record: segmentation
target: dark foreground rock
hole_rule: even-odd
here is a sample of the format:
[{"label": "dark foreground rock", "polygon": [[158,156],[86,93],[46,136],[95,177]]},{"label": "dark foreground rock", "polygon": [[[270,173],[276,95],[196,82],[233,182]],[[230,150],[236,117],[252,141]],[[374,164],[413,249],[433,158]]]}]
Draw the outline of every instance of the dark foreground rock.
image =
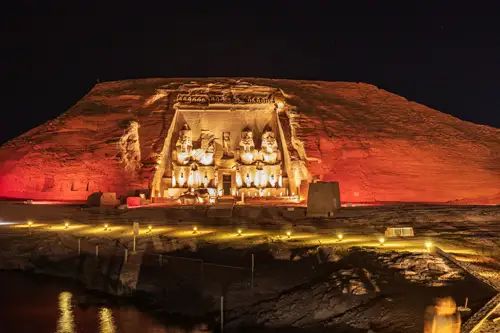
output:
[{"label": "dark foreground rock", "polygon": [[[258,265],[252,289],[250,270],[235,266],[248,259],[248,249],[221,248],[216,246],[188,241],[162,241],[163,252],[153,252],[155,239],[141,240],[137,245],[137,253],[132,254],[130,240],[93,237],[79,239],[82,253],[78,254],[78,239],[62,233],[38,233],[32,236],[14,234],[0,236],[0,270],[17,270],[68,278],[78,281],[88,289],[105,295],[128,296],[157,315],[174,314],[202,318],[219,323],[221,300],[223,296],[225,331],[272,332],[318,332],[324,328],[340,332],[420,332],[423,321],[414,319],[423,317],[423,310],[436,294],[428,284],[414,283],[401,276],[400,270],[415,267],[423,267],[422,276],[439,271],[438,277],[449,272],[449,265],[434,256],[414,258],[389,254],[380,256],[375,252],[355,250],[344,253],[324,247],[288,251],[276,249],[281,245],[273,243],[253,248]],[[488,300],[489,294],[471,281],[450,279],[448,289],[441,292],[464,298],[466,290],[475,289],[475,294],[470,296],[470,307],[475,311]],[[100,304],[106,301],[104,296],[93,296],[78,301],[82,304]],[[137,260],[137,272],[124,273]],[[218,260],[228,263],[223,265],[209,263]],[[127,263],[124,256],[125,249],[129,250]]]}]

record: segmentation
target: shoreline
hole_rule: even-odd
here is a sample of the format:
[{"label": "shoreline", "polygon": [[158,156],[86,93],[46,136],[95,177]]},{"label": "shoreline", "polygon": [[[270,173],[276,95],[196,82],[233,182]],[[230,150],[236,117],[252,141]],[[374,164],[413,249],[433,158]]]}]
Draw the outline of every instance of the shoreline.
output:
[{"label": "shoreline", "polygon": [[[302,209],[291,211],[277,207],[246,208],[238,211],[229,219],[208,219],[202,211],[185,209],[135,209],[116,216],[115,212],[60,206],[31,206],[0,203],[1,208],[13,208],[3,215],[15,224],[0,226],[0,269],[16,270],[71,279],[88,289],[139,302],[150,313],[163,317],[168,313],[181,318],[198,318],[218,329],[219,323],[221,296],[223,297],[225,331],[253,331],[276,332],[298,329],[303,332],[337,328],[346,332],[386,332],[379,318],[386,312],[384,322],[396,325],[407,333],[420,332],[424,308],[439,294],[448,294],[460,300],[470,297],[471,316],[493,296],[477,279],[463,278],[447,283],[432,280],[422,268],[409,267],[402,271],[395,269],[400,259],[405,265],[423,261],[440,269],[459,271],[450,261],[442,261],[440,256],[425,253],[422,248],[428,237],[439,238],[440,247],[459,254],[459,260],[483,260],[487,254],[494,258],[495,246],[491,247],[490,254],[483,253],[489,237],[493,242],[498,236],[494,228],[500,228],[500,210],[495,207],[466,208],[386,207],[364,207],[342,210],[337,218],[321,220],[304,218]],[[376,241],[387,225],[401,225],[401,221],[410,221],[417,236],[405,239],[388,239],[382,248]],[[137,240],[137,252],[133,253],[132,224],[140,221],[141,233]],[[409,281],[405,271],[416,271],[416,275],[429,285]],[[252,289],[251,258],[255,257],[255,273]],[[24,218],[38,216],[31,228]],[[345,236],[341,243],[336,236],[340,229]],[[243,225],[243,235],[237,235],[235,229]],[[283,230],[293,230],[292,237],[286,237]],[[64,220],[72,221],[69,228],[64,228]],[[472,296],[467,294],[467,290],[479,290]],[[192,229],[193,225],[201,226],[195,234]],[[103,229],[104,223],[110,223],[109,231]],[[483,229],[487,224],[490,230],[488,235]],[[147,224],[154,228],[148,231]]]},{"label": "shoreline", "polygon": [[[60,303],[62,294],[69,294],[70,303],[73,307],[72,311],[76,322],[80,324],[79,315],[85,327],[89,325],[88,310],[96,316],[95,320],[99,323],[99,312],[104,309],[109,310],[115,323],[111,322],[114,328],[122,327],[126,323],[120,316],[132,312],[131,319],[146,318],[144,324],[148,324],[147,317],[153,327],[161,326],[165,331],[180,329],[187,332],[210,332],[207,323],[207,318],[188,317],[161,312],[139,296],[130,297],[110,295],[110,294],[85,288],[81,283],[72,279],[43,274],[38,274],[17,270],[0,270],[0,280],[4,283],[2,289],[8,298],[16,297],[19,293],[25,301],[27,295],[39,305],[47,306],[42,312],[58,307],[57,323],[61,322]],[[24,306],[22,301],[14,303],[15,314],[20,314]],[[22,318],[7,318],[7,328],[18,324],[14,321]],[[47,321],[39,315],[38,320],[44,320],[44,325],[47,326]],[[31,304],[26,304],[27,308],[38,309]],[[10,304],[4,299],[3,306]],[[54,324],[57,319],[52,317]],[[134,333],[141,330],[133,330]]]},{"label": "shoreline", "polygon": [[[140,275],[133,290],[128,279],[122,279],[125,268],[123,248],[131,245],[124,240],[91,236],[82,240],[82,250],[79,256],[76,251],[76,238],[63,232],[36,232],[32,236],[16,233],[2,239],[2,250],[0,256],[0,270],[13,270],[71,279],[93,293],[102,293],[141,305],[151,315],[163,316],[168,315],[208,323],[210,327],[219,325],[220,297],[224,295],[225,331],[238,331],[246,327],[250,333],[254,330],[280,331],[280,326],[301,328],[301,332],[314,331],[323,327],[344,329],[348,332],[369,332],[370,327],[350,327],[348,322],[332,322],[330,318],[342,317],[354,311],[361,318],[372,316],[363,309],[371,304],[387,304],[389,297],[386,291],[376,292],[377,287],[369,287],[372,273],[377,276],[381,274],[399,284],[401,280],[390,270],[379,267],[375,260],[380,252],[367,249],[354,250],[341,253],[331,253],[327,256],[316,247],[303,248],[296,260],[290,260],[292,252],[283,249],[273,253],[268,262],[261,264],[269,254],[269,249],[258,245],[252,249],[256,254],[259,270],[255,279],[256,289],[250,289],[250,276],[246,270],[205,265],[202,274],[197,260],[185,260],[190,257],[225,256],[232,255],[236,258],[247,250],[230,248],[215,248],[200,241],[184,240],[175,243],[171,250],[172,257],[164,256],[163,267],[158,260],[158,256],[147,251],[153,244],[149,238],[138,242],[138,252],[129,256],[128,263],[141,256]],[[99,253],[97,257],[91,250],[90,242],[99,242]],[[431,289],[411,285],[416,295],[424,290],[428,294]],[[471,300],[472,306],[482,306],[483,299]],[[289,317],[298,319],[290,322]],[[411,286],[405,282],[406,289]],[[348,285],[338,287],[339,283]]]}]

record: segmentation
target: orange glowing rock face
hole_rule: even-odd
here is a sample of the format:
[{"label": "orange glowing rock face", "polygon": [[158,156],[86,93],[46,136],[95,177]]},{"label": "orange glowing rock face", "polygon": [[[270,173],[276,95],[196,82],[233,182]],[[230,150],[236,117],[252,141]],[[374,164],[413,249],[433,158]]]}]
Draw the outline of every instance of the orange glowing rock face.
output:
[{"label": "orange glowing rock face", "polygon": [[[421,202],[481,204],[500,203],[500,130],[463,121],[367,84],[259,79],[243,79],[247,83],[281,89],[285,97],[285,107],[279,102],[279,108],[291,107],[294,111],[278,113],[291,162],[303,160],[309,173],[309,180],[339,181],[343,202]],[[168,136],[170,125],[175,118],[169,93],[158,89],[167,84],[196,82],[206,84],[213,82],[232,83],[233,79],[147,79],[104,83],[96,86],[64,114],[12,140],[0,148],[0,197],[29,198],[40,200],[84,200],[95,191],[112,192],[122,195],[133,189],[145,189],[150,187]],[[303,182],[301,196],[307,188],[307,183]]]}]

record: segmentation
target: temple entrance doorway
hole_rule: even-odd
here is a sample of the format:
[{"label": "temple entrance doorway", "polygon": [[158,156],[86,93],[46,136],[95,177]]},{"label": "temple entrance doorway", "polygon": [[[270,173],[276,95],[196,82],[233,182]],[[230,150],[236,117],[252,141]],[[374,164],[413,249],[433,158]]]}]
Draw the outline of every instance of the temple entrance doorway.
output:
[{"label": "temple entrance doorway", "polygon": [[231,194],[231,185],[232,181],[231,179],[231,175],[227,174],[229,175],[223,175],[223,195],[226,196],[230,196]]}]

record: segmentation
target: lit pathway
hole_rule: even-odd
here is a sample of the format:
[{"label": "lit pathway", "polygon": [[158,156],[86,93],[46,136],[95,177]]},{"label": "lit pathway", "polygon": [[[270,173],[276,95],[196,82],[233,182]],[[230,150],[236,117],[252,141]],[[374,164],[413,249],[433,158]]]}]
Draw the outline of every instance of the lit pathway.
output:
[{"label": "lit pathway", "polygon": [[[419,252],[426,251],[426,243],[431,242],[445,251],[460,254],[473,255],[477,253],[473,249],[454,246],[444,241],[423,237],[393,238],[385,238],[379,233],[374,232],[369,234],[352,234],[344,229],[341,240],[335,231],[329,230],[324,230],[317,232],[305,232],[290,230],[274,230],[242,229],[240,234],[234,229],[225,227],[207,228],[198,226],[196,231],[186,225],[166,226],[156,226],[141,225],[139,236],[139,240],[151,237],[154,242],[161,236],[175,238],[198,239],[214,243],[225,243],[239,245],[251,244],[266,242],[280,242],[284,245],[296,247],[318,246],[318,245],[343,247],[347,248],[356,246],[365,247],[375,247],[386,250]],[[40,233],[65,233],[77,237],[93,237],[109,239],[128,239],[133,237],[133,231],[131,225],[94,225],[71,223],[67,226],[63,224],[53,224],[31,223],[20,224],[0,225],[0,236],[6,234],[24,234],[29,237],[29,229],[33,234]]]}]

